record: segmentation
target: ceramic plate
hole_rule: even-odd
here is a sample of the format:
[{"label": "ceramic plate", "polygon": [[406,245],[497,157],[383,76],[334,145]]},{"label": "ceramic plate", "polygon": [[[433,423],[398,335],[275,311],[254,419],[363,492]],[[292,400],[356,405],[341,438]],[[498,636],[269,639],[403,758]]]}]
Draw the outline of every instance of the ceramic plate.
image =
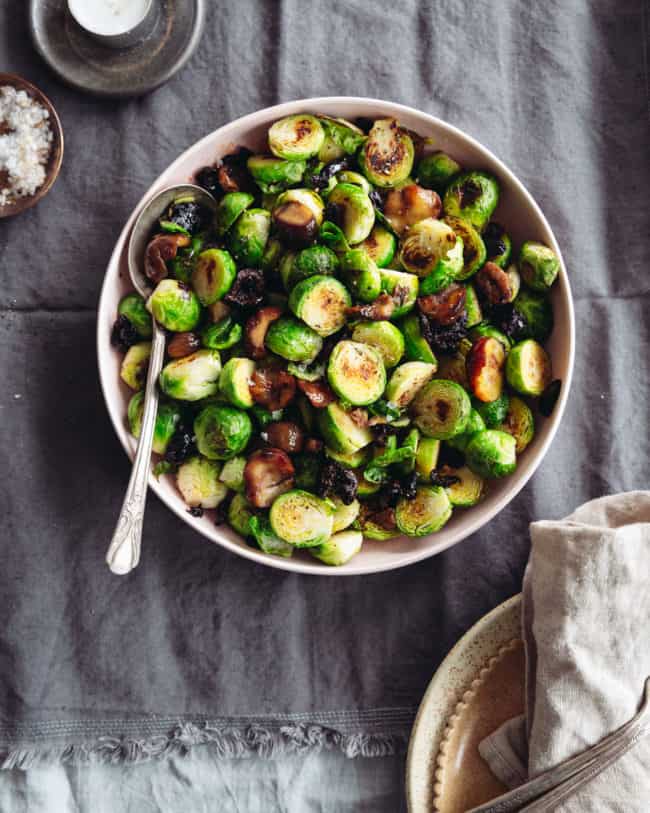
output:
[{"label": "ceramic plate", "polygon": [[[326,97],[288,102],[250,114],[218,129],[193,145],[165,170],[145,193],[126,224],[117,242],[107,269],[99,305],[97,332],[100,378],[108,410],[117,434],[127,453],[133,455],[134,443],[127,430],[124,419],[130,394],[119,378],[121,355],[110,346],[110,334],[120,298],[130,289],[126,260],[126,242],[133,222],[144,202],[156,192],[168,186],[191,181],[195,172],[228,152],[236,144],[259,150],[265,150],[266,134],[271,123],[286,115],[307,111],[348,118],[394,116],[404,126],[432,139],[435,147],[448,152],[467,167],[481,167],[494,173],[500,180],[501,196],[495,218],[506,225],[516,245],[526,239],[539,240],[551,246],[561,259],[560,249],[548,223],[536,203],[518,179],[491,153],[474,139],[439,119],[411,108],[384,101],[352,97]],[[479,505],[465,511],[459,510],[442,530],[426,538],[416,539],[401,537],[381,542],[365,541],[363,551],[343,567],[333,568],[319,562],[304,552],[290,559],[270,556],[252,548],[226,526],[216,527],[208,511],[201,519],[190,516],[170,477],[151,478],[150,484],[155,493],[186,522],[209,539],[242,556],[285,570],[332,575],[353,575],[393,569],[419,561],[443,550],[472,534],[490,520],[522,489],[542,460],[558,428],[569,392],[574,358],[574,314],[567,272],[561,260],[561,272],[551,294],[555,316],[555,328],[547,346],[553,364],[554,376],[564,381],[560,397],[550,418],[541,421],[534,440],[521,456],[516,472],[508,478],[490,483],[489,493]]]}]

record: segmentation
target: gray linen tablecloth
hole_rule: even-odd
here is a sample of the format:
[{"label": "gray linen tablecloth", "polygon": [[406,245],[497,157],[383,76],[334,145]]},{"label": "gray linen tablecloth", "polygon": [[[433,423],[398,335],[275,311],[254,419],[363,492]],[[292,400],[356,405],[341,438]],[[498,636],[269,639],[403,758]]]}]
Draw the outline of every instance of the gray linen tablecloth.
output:
[{"label": "gray linen tablecloth", "polygon": [[[0,776],[0,807],[3,811],[140,810],[218,810],[400,810],[403,742],[427,681],[450,646],[480,616],[520,588],[531,519],[562,517],[587,498],[648,485],[650,249],[647,66],[648,4],[637,0],[514,2],[311,0],[211,2],[203,43],[183,73],[147,98],[119,103],[92,99],[64,87],[31,51],[23,1],[0,3],[0,69],[21,73],[48,92],[62,116],[67,152],[60,179],[46,200],[20,217],[0,223],[0,394],[1,524],[0,747],[6,767],[28,768],[43,751],[51,764]],[[533,482],[484,530],[440,556],[404,570],[360,578],[328,579],[286,574],[250,563],[207,543],[152,497],[148,505],[142,564],[129,578],[111,577],[102,560],[128,474],[128,464],[109,424],[99,389],[95,357],[95,308],[106,262],[123,222],[147,186],[181,150],[209,131],[240,115],[278,101],[327,94],[359,94],[399,101],[438,115],[477,137],[512,167],[539,201],[558,237],[571,275],[577,313],[577,357],[573,392],[558,436]],[[171,759],[133,766],[132,761],[163,753]],[[70,766],[90,753],[97,764],[84,769]],[[222,758],[233,753],[253,757],[245,762]]]}]

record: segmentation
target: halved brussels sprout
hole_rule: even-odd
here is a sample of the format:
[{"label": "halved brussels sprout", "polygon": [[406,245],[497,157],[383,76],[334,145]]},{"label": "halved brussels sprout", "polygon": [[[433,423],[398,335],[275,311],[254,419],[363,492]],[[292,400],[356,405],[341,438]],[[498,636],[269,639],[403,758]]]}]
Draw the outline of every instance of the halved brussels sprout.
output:
[{"label": "halved brussels sprout", "polygon": [[273,156],[255,155],[248,158],[247,167],[255,182],[262,192],[270,194],[280,192],[299,183],[302,179],[307,165],[305,161],[300,160],[288,161]]},{"label": "halved brussels sprout", "polygon": [[291,317],[281,317],[270,325],[266,335],[266,347],[272,352],[290,361],[299,362],[311,362],[318,354],[322,348],[322,339],[314,330],[304,323]]},{"label": "halved brussels sprout", "polygon": [[200,318],[201,308],[199,300],[193,290],[178,280],[167,278],[158,283],[147,303],[147,307],[160,325],[168,330],[176,332],[183,332],[190,331],[197,325]]},{"label": "halved brussels sprout", "polygon": [[377,265],[362,248],[348,250],[343,256],[341,260],[342,271],[348,286],[356,298],[364,302],[373,302],[381,292],[381,277]]},{"label": "halved brussels sprout", "polygon": [[521,316],[525,323],[521,333],[521,338],[531,338],[543,343],[551,334],[554,324],[554,316],[552,307],[550,302],[544,294],[522,288],[513,303],[514,308]]},{"label": "halved brussels sprout", "polygon": [[335,506],[332,514],[333,522],[332,533],[335,534],[348,528],[358,517],[360,509],[360,503],[356,498],[346,505],[337,496],[330,500]]},{"label": "halved brussels sprout", "polygon": [[511,240],[509,236],[501,225],[491,220],[485,228],[483,232],[482,237],[486,247],[487,255],[486,260],[492,262],[501,268],[505,268],[511,256],[512,246]]},{"label": "halved brussels sprout", "polygon": [[412,403],[411,410],[414,424],[425,436],[443,440],[459,435],[465,431],[471,411],[471,404],[469,396],[462,386],[453,381],[438,379],[434,379],[419,390]]},{"label": "halved brussels sprout", "polygon": [[243,493],[245,488],[244,481],[244,471],[247,460],[244,456],[236,456],[228,460],[223,464],[219,478],[228,488],[238,493]]},{"label": "halved brussels sprout", "polygon": [[322,544],[332,535],[333,519],[330,509],[323,500],[308,492],[298,489],[294,489],[283,494],[276,498],[271,507],[269,517],[271,525],[275,533],[282,539],[298,548],[315,547]]},{"label": "halved brussels sprout", "polygon": [[519,270],[524,281],[529,287],[535,290],[544,292],[552,286],[559,272],[560,266],[559,260],[553,250],[541,243],[533,241],[527,241],[522,245],[518,259]]},{"label": "halved brussels sprout", "polygon": [[195,401],[214,395],[218,392],[218,381],[221,370],[221,360],[217,350],[203,349],[191,354],[168,363],[161,372],[159,381],[162,391],[170,397],[180,400]]},{"label": "halved brussels sprout", "polygon": [[348,242],[353,245],[363,242],[369,235],[375,223],[375,210],[367,193],[357,185],[347,183],[337,184],[330,195],[328,201],[328,214],[331,209]]},{"label": "halved brussels sprout", "polygon": [[389,266],[394,258],[397,247],[397,239],[393,233],[380,224],[376,223],[373,228],[368,237],[358,246],[365,251],[368,255],[381,269]]},{"label": "halved brussels sprout", "polygon": [[438,486],[422,486],[417,487],[415,499],[400,499],[396,508],[395,517],[398,528],[401,532],[410,536],[421,537],[440,530],[452,515],[452,507],[448,495],[444,489]]},{"label": "halved brussels sprout", "polygon": [[462,167],[453,158],[441,151],[424,156],[419,162],[417,168],[416,175],[418,183],[427,188],[432,189],[442,194],[449,183],[453,179],[462,171]]},{"label": "halved brussels sprout", "polygon": [[[163,456],[181,418],[180,412],[174,404],[164,401],[159,401],[157,409],[152,447],[152,451]],[[144,390],[138,390],[130,399],[127,410],[127,416],[130,432],[135,439],[139,438],[141,430],[142,418],[144,410]]]},{"label": "halved brussels sprout", "polygon": [[228,489],[226,485],[219,481],[220,465],[200,456],[195,456],[182,463],[177,472],[176,477],[177,486],[187,506],[208,509],[216,508],[228,494]]},{"label": "halved brussels sprout", "polygon": [[293,552],[293,547],[288,543],[278,537],[266,516],[251,516],[249,523],[249,529],[261,550],[266,553],[287,558],[292,556]]},{"label": "halved brussels sprout", "polygon": [[218,235],[224,235],[235,222],[242,213],[254,203],[254,196],[245,192],[229,192],[219,202],[217,207],[215,219],[216,226],[215,230]]},{"label": "halved brussels sprout", "polygon": [[367,345],[352,341],[345,340],[339,342],[334,348],[329,359],[327,371],[328,380],[333,390],[343,400],[355,405],[367,405],[377,400],[383,393],[386,383],[386,373],[382,358],[376,349]]},{"label": "halved brussels sprout", "polygon": [[434,271],[440,262],[448,262],[458,267],[458,258],[457,237],[453,229],[445,222],[431,218],[427,218],[413,225],[406,237],[402,242],[400,253],[400,262],[406,270],[420,277],[426,277]]},{"label": "halved brussels sprout", "polygon": [[531,410],[523,400],[513,395],[509,400],[508,409],[501,423],[494,427],[500,430],[506,432],[514,437],[516,444],[516,454],[519,455],[524,451],[533,439],[535,431],[535,426],[533,414]]},{"label": "halved brussels sprout", "polygon": [[339,260],[335,252],[326,246],[315,245],[301,250],[292,260],[290,268],[286,272],[288,288],[303,280],[314,275],[326,275],[333,276],[337,274],[340,266]]},{"label": "halved brussels sprout", "polygon": [[483,318],[482,312],[476,291],[471,283],[466,284],[465,309],[467,318],[466,325],[467,328],[471,328],[479,324]]},{"label": "halved brussels sprout", "polygon": [[245,498],[242,494],[236,493],[233,497],[228,508],[227,522],[238,533],[242,536],[246,537],[251,535],[250,522],[254,515],[252,508]]},{"label": "halved brussels sprout", "polygon": [[340,463],[345,467],[355,469],[366,465],[370,460],[372,456],[370,447],[367,446],[357,451],[350,453],[341,453],[327,447],[324,450],[326,456]]},{"label": "halved brussels sprout", "polygon": [[417,275],[386,268],[379,269],[382,290],[390,295],[395,305],[394,309],[390,318],[394,320],[398,319],[410,312],[415,306],[418,294],[419,286],[419,280]]},{"label": "halved brussels sprout", "polygon": [[460,479],[456,482],[446,488],[447,493],[453,507],[470,507],[475,505],[483,498],[485,491],[485,482],[483,478],[474,472],[468,466],[463,466],[459,468],[450,468],[445,470],[445,474],[448,471],[454,476]]},{"label": "halved brussels sprout", "polygon": [[229,290],[235,278],[237,271],[234,260],[227,251],[215,248],[202,251],[197,258],[196,265],[191,277],[191,284],[199,300],[202,305],[209,305],[221,299]]},{"label": "halved brussels sprout", "polygon": [[137,391],[144,387],[151,353],[151,342],[141,342],[131,346],[123,358],[120,371],[120,376],[125,383],[132,389]]},{"label": "halved brussels sprout", "polygon": [[339,453],[348,454],[356,452],[371,443],[373,439],[372,433],[366,422],[358,414],[357,410],[347,410],[337,403],[331,403],[326,408],[318,410],[318,422],[320,430],[327,447]]},{"label": "halved brussels sprout", "polygon": [[396,367],[386,387],[386,400],[400,409],[404,409],[414,399],[417,394],[432,377],[437,369],[434,364],[417,361],[410,361]]},{"label": "halved brussels sprout", "polygon": [[346,324],[346,309],[351,306],[351,298],[345,286],[334,277],[321,275],[315,275],[301,281],[292,289],[289,299],[289,308],[294,314],[316,332],[320,336],[326,337],[340,330]]},{"label": "halved brussels sprout", "polygon": [[288,116],[275,122],[270,128],[268,135],[269,147],[272,153],[280,158],[291,160],[308,159],[317,155],[325,139],[325,132],[318,119],[314,116],[303,114],[297,114]]},{"label": "halved brussels sprout", "polygon": [[487,254],[485,245],[481,236],[477,231],[469,222],[457,217],[446,215],[444,220],[454,231],[457,236],[462,240],[463,246],[463,265],[462,270],[455,276],[459,280],[466,280],[477,272],[485,263]]},{"label": "halved brussels sprout", "polygon": [[495,478],[507,476],[516,469],[516,441],[511,435],[501,431],[492,429],[475,434],[470,441],[465,451],[466,462],[470,469],[482,477]]},{"label": "halved brussels sprout", "polygon": [[313,215],[317,226],[320,227],[323,221],[324,204],[320,196],[314,190],[303,188],[291,189],[284,192],[277,197],[274,208],[279,207],[289,202],[295,202],[300,203],[307,207]]},{"label": "halved brussels sprout", "polygon": [[510,293],[509,302],[514,302],[518,295],[521,289],[521,280],[520,275],[515,265],[513,264],[506,269],[506,273],[508,277],[510,289]]},{"label": "halved brussels sprout", "polygon": [[478,231],[482,231],[490,219],[499,201],[499,186],[496,178],[487,172],[477,171],[469,171],[458,176],[450,183],[445,192],[443,202],[445,214],[462,218],[473,225]]},{"label": "halved brussels sprout", "polygon": [[375,121],[360,154],[360,163],[362,170],[370,182],[377,186],[385,188],[393,187],[406,180],[409,176],[413,167],[415,151],[411,138],[399,125],[396,119],[388,118]]},{"label": "halved brussels sprout", "polygon": [[333,534],[328,540],[317,547],[310,548],[310,553],[325,564],[332,566],[341,566],[345,564],[361,551],[363,540],[363,534],[359,531],[349,530]]},{"label": "halved brussels sprout", "polygon": [[237,455],[245,449],[252,434],[252,423],[247,413],[234,407],[218,404],[209,404],[200,411],[194,421],[194,430],[198,451],[210,460],[226,460]]},{"label": "halved brussels sprout", "polygon": [[358,323],[353,330],[352,341],[369,345],[375,348],[381,355],[386,368],[394,367],[400,360],[404,354],[405,344],[403,335],[395,325],[387,321]]},{"label": "halved brussels sprout", "polygon": [[509,385],[518,392],[524,395],[537,396],[541,395],[552,380],[552,371],[550,358],[542,346],[533,339],[527,339],[515,345],[509,353],[506,363],[506,376]]},{"label": "halved brussels sprout", "polygon": [[228,360],[221,371],[219,381],[219,388],[228,401],[239,408],[246,409],[252,407],[254,402],[250,389],[250,382],[256,366],[253,360],[246,358],[234,358]]},{"label": "halved brussels sprout", "polygon": [[398,323],[404,338],[406,358],[410,361],[419,361],[437,365],[437,360],[430,346],[422,334],[418,315],[414,313],[410,313]]},{"label": "halved brussels sprout", "polygon": [[130,293],[123,297],[118,306],[118,314],[126,317],[136,330],[141,337],[146,339],[152,337],[152,324],[151,315],[148,311],[144,301],[140,295],[136,293]]},{"label": "halved brussels sprout", "polygon": [[239,217],[230,231],[228,241],[230,251],[240,267],[256,267],[260,265],[269,236],[271,223],[271,216],[269,212],[263,209],[247,209]]},{"label": "halved brussels sprout", "polygon": [[477,433],[486,429],[486,425],[478,409],[472,407],[467,424],[463,433],[447,439],[446,442],[449,446],[461,452],[464,452],[472,436]]},{"label": "halved brussels sprout", "polygon": [[462,271],[463,267],[463,247],[462,240],[457,237],[454,247],[437,263],[435,267],[425,278],[420,281],[419,294],[423,296],[437,293],[450,286]]},{"label": "halved brussels sprout", "polygon": [[430,480],[431,474],[437,467],[440,449],[440,440],[426,437],[420,437],[415,460],[415,470],[419,477],[426,481]]}]

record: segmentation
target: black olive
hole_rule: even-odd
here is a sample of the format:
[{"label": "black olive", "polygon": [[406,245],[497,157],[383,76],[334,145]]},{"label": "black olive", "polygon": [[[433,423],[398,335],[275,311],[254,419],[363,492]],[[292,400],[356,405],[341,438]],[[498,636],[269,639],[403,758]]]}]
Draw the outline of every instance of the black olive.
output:
[{"label": "black olive", "polygon": [[112,328],[110,341],[112,345],[125,352],[133,345],[140,341],[141,338],[136,329],[128,318],[124,315],[119,315]]},{"label": "black olive", "polygon": [[221,187],[219,183],[219,178],[217,168],[207,166],[199,170],[196,176],[196,184],[201,187],[214,196],[219,196],[221,193]]},{"label": "black olive", "polygon": [[555,379],[548,385],[542,394],[539,399],[539,412],[545,417],[550,417],[560,394],[562,381],[559,379]]}]

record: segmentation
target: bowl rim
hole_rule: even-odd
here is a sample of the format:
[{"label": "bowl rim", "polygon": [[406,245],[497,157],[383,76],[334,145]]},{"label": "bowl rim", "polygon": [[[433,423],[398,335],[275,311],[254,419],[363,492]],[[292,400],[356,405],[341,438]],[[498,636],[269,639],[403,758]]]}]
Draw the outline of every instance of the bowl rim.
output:
[{"label": "bowl rim", "polygon": [[541,446],[537,449],[529,470],[500,497],[493,506],[469,523],[456,538],[452,537],[433,548],[418,545],[384,563],[369,565],[351,564],[342,568],[333,568],[322,564],[271,556],[253,548],[234,542],[220,534],[217,526],[213,526],[210,534],[202,522],[188,514],[184,506],[170,502],[152,473],[149,479],[149,486],[165,505],[185,522],[211,541],[244,558],[276,569],[315,576],[355,576],[393,570],[414,564],[437,554],[468,538],[489,522],[514,499],[529,481],[543,460],[560,425],[571,388],[575,353],[575,321],[573,299],[567,270],[555,235],[537,202],[516,175],[490,150],[470,135],[441,119],[418,109],[398,103],[369,97],[343,96],[324,96],[293,100],[262,108],[230,121],[194,142],[158,174],[133,209],[117,239],[107,265],[98,302],[96,335],[99,376],[103,397],[114,429],[128,457],[132,460],[133,452],[125,427],[112,408],[109,387],[102,361],[101,313],[106,309],[105,301],[109,296],[108,271],[119,259],[133,223],[138,213],[157,188],[161,176],[170,174],[195,151],[228,129],[251,129],[259,124],[259,119],[277,118],[307,109],[316,109],[319,105],[354,104],[381,109],[398,118],[402,114],[414,117],[456,139],[463,141],[494,163],[502,177],[525,199],[551,238],[550,243],[560,262],[560,273],[565,290],[567,321],[566,375],[563,380],[559,398],[548,421],[550,425]]},{"label": "bowl rim", "polygon": [[64,150],[64,137],[62,125],[56,109],[48,96],[35,85],[18,74],[10,73],[0,73],[0,86],[10,85],[17,89],[25,91],[48,110],[53,137],[50,154],[46,170],[46,178],[42,184],[32,196],[18,198],[14,201],[4,206],[0,206],[0,218],[8,217],[19,214],[37,204],[51,189],[58,177],[62,165]]}]

